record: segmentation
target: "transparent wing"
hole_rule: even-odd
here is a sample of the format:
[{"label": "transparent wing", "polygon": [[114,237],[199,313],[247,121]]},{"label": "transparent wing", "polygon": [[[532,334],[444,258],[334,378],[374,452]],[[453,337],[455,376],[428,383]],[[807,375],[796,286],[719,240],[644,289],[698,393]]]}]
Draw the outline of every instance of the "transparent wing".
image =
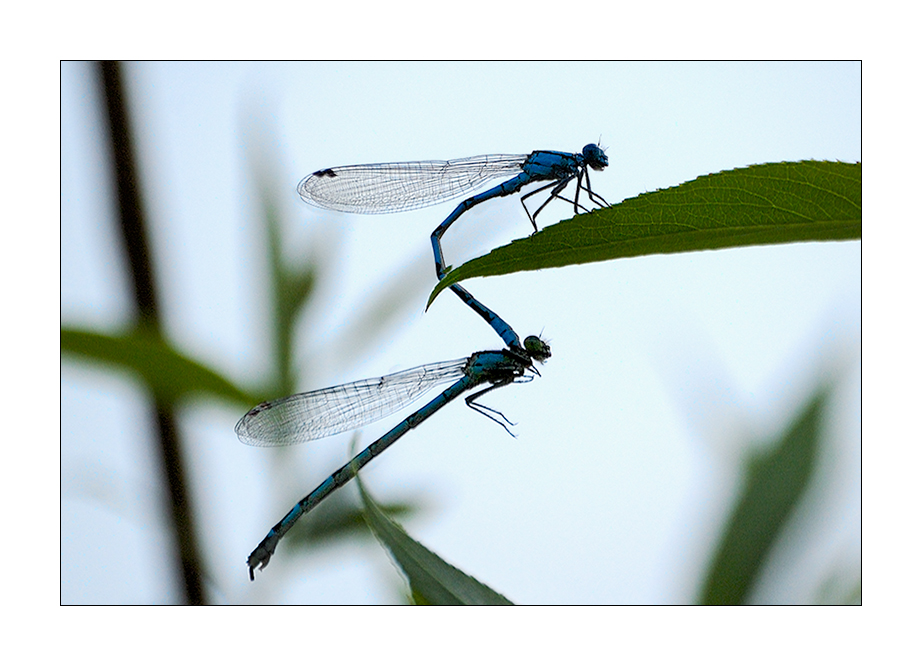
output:
[{"label": "transparent wing", "polygon": [[425,161],[346,166],[318,171],[301,181],[298,186],[298,191],[304,202],[336,211],[365,214],[389,213],[416,209],[449,200],[471,191],[490,180],[519,173],[528,155],[498,155],[479,156],[446,161]]},{"label": "transparent wing", "polygon": [[434,386],[458,380],[465,374],[468,358],[429,364],[377,378],[368,379],[261,403],[241,418],[235,428],[238,438],[244,443],[255,446],[283,446],[317,439],[358,428],[391,414],[414,401]]}]

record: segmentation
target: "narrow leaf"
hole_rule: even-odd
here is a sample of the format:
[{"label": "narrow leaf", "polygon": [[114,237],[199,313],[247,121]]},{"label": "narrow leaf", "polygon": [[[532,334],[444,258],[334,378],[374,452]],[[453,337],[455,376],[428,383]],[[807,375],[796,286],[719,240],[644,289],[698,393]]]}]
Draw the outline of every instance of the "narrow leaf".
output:
[{"label": "narrow leaf", "polygon": [[[361,538],[372,538],[363,509],[351,499],[351,495],[341,496],[335,494],[311,512],[310,519],[298,522],[287,535],[288,548],[294,550],[308,550],[329,545],[339,540]],[[421,502],[411,501],[387,504],[380,507],[385,514],[394,517],[411,516],[417,512]]]},{"label": "narrow leaf", "polygon": [[803,495],[812,476],[819,447],[821,419],[831,390],[826,386],[819,389],[783,435],[768,451],[754,458],[750,463],[744,488],[713,558],[710,570],[701,593],[701,604],[738,604],[746,602],[771,550],[788,521],[796,505]]},{"label": "narrow leaf", "polygon": [[861,237],[861,164],[821,161],[805,161],[764,164],[703,176],[682,185],[649,193],[552,225],[526,238],[516,240],[453,270],[441,280],[430,295],[429,305],[444,288],[464,279],[653,254],[685,252],[747,246],[812,241],[853,240]]},{"label": "narrow leaf", "polygon": [[62,353],[105,365],[116,366],[139,374],[155,395],[167,401],[172,401],[192,393],[206,393],[236,402],[251,405],[258,403],[262,398],[246,393],[218,373],[182,355],[157,335],[134,331],[120,336],[115,336],[82,330],[61,328],[61,347]]},{"label": "narrow leaf", "polygon": [[384,514],[367,493],[358,476],[357,478],[364,506],[366,521],[380,542],[388,549],[409,580],[414,599],[418,602],[442,605],[508,605],[513,602],[446,562],[417,541],[408,536],[401,526]]}]

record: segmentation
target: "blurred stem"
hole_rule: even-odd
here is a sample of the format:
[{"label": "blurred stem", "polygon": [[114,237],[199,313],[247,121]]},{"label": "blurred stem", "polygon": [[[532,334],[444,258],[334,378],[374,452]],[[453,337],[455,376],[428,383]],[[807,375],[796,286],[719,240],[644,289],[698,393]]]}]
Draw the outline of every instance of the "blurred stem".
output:
[{"label": "blurred stem", "polygon": [[[113,175],[116,185],[122,241],[128,259],[133,290],[139,316],[138,327],[159,334],[161,330],[153,271],[148,248],[145,220],[123,82],[122,68],[117,62],[102,62],[99,66],[111,138]],[[152,416],[152,424],[160,443],[160,458],[176,537],[174,541],[174,560],[182,574],[185,603],[200,605],[204,603],[199,552],[191,509],[191,501],[182,458],[173,404],[155,397],[155,412]]]}]

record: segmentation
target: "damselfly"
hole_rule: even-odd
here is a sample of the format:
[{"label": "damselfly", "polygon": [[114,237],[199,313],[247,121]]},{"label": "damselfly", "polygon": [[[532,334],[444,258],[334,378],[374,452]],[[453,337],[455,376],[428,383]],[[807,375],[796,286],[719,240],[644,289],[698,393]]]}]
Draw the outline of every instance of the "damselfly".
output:
[{"label": "damselfly", "polygon": [[[608,206],[603,198],[592,191],[589,179],[589,169],[602,171],[608,164],[608,157],[597,144],[587,144],[579,154],[551,151],[535,151],[528,155],[484,155],[447,161],[424,161],[343,166],[319,170],[302,180],[297,190],[305,202],[328,209],[351,213],[376,214],[400,212],[437,204],[473,191],[490,180],[516,175],[491,189],[466,199],[433,231],[431,237],[437,277],[442,280],[446,272],[440,239],[454,221],[472,207],[492,198],[513,194],[532,182],[552,181],[522,196],[521,202],[536,232],[536,217],[552,199],[558,198],[573,204],[574,212],[589,210],[579,202],[581,189],[585,191],[591,204]],[[456,284],[450,288],[494,328],[507,345],[518,348],[521,342],[513,329],[498,315],[475,299],[468,291]],[[532,213],[525,204],[526,199],[548,189],[552,189],[546,200]],[[577,192],[572,200],[560,195],[575,178]]]},{"label": "damselfly", "polygon": [[436,385],[455,382],[439,395],[367,447],[300,501],[270,531],[248,558],[249,576],[253,581],[255,568],[265,569],[280,540],[300,517],[312,509],[331,493],[355,477],[358,471],[400,438],[450,402],[467,391],[484,384],[489,385],[464,399],[468,406],[492,419],[508,430],[501,413],[476,402],[484,394],[511,383],[530,381],[538,373],[533,362],[544,363],[551,355],[550,347],[536,336],[528,336],[523,346],[495,351],[480,351],[465,359],[431,364],[385,376],[295,395],[261,404],[249,411],[238,423],[235,430],[240,440],[253,446],[279,446],[308,441],[355,429],[386,416],[411,403]]}]

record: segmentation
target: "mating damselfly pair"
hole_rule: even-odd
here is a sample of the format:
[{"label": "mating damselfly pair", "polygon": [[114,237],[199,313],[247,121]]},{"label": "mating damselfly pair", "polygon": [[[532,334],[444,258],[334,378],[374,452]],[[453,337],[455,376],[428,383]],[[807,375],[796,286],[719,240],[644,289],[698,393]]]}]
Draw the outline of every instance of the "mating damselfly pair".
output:
[{"label": "mating damselfly pair", "polygon": [[[394,442],[460,395],[479,386],[488,385],[464,399],[467,405],[508,429],[504,415],[475,401],[486,393],[509,384],[531,381],[538,372],[533,363],[546,361],[551,355],[550,347],[536,336],[527,336],[523,344],[511,326],[456,283],[449,288],[498,332],[508,348],[477,352],[468,358],[422,366],[394,374],[286,397],[260,404],[244,416],[234,429],[242,442],[256,446],[281,446],[309,441],[356,429],[398,411],[437,385],[454,382],[439,395],[367,447],[295,505],[284,518],[275,525],[248,558],[249,576],[253,581],[255,568],[263,569],[292,525]],[[525,194],[520,200],[536,232],[536,217],[555,197],[572,204],[575,212],[588,209],[578,201],[584,190],[591,204],[607,206],[606,201],[591,190],[588,169],[603,170],[609,161],[601,147],[590,143],[578,154],[539,150],[527,155],[486,155],[456,160],[391,163],[337,167],[316,171],[300,183],[297,190],[306,202],[337,211],[369,214],[392,213],[433,205],[471,192],[486,182],[515,173],[514,177],[459,204],[431,235],[437,277],[441,279],[446,273],[441,241],[443,234],[465,211],[492,198],[511,195],[532,182],[551,181]],[[524,200],[550,188],[549,197],[531,213]],[[568,184],[576,180],[576,192],[572,200],[561,195]]]}]

